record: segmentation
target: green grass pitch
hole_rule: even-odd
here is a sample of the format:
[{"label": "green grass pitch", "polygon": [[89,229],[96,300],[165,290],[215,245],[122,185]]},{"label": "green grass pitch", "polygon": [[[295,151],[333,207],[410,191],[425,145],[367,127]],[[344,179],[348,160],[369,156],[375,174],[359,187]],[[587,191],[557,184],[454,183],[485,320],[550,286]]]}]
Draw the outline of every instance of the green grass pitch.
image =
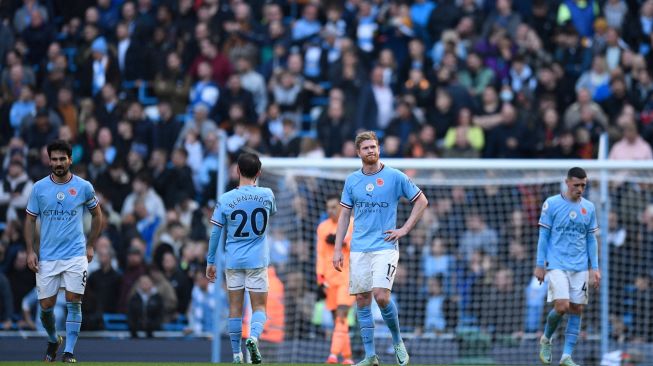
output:
[{"label": "green grass pitch", "polygon": [[[153,362],[149,363],[145,362],[87,362],[79,361],[80,365],[89,366],[178,366],[183,364],[193,366],[214,366],[218,365],[222,366],[233,365],[230,363],[222,363],[218,364],[208,363],[180,362],[168,362],[170,363]],[[0,366],[43,366],[47,364],[41,361],[40,361],[33,361],[29,362],[0,362]],[[287,364],[278,363],[270,365],[281,366],[289,365],[298,366],[309,366],[321,365],[319,364]],[[428,365],[431,366],[454,366],[452,365]],[[415,365],[411,364],[411,366],[428,366],[426,365]],[[57,364],[61,364],[61,362],[57,362]],[[261,364],[265,366],[265,363]]]}]

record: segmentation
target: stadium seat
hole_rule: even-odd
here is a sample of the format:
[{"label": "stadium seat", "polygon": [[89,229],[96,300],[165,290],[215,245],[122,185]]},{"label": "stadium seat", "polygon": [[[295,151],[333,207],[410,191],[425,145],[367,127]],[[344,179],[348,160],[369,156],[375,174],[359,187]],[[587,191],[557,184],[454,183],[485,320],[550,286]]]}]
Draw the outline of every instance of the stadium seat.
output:
[{"label": "stadium seat", "polygon": [[162,324],[162,330],[167,331],[183,331],[188,325],[188,321],[186,316],[184,315],[180,315],[175,321],[167,323]]},{"label": "stadium seat", "polygon": [[104,313],[103,318],[104,326],[105,330],[120,331],[128,330],[127,318],[127,314],[115,313]]}]

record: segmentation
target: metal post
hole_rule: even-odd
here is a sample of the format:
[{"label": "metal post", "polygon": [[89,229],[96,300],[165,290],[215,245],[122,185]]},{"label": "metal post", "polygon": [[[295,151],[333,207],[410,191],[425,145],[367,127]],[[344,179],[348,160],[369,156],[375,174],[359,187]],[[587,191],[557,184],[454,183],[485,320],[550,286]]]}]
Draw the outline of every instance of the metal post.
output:
[{"label": "metal post", "polygon": [[[610,350],[609,342],[610,325],[609,320],[609,278],[609,250],[608,235],[610,206],[609,185],[609,174],[606,168],[600,170],[600,215],[599,219],[600,235],[600,268],[602,277],[600,285],[600,326],[601,330],[600,347],[601,357]],[[600,138],[598,159],[603,161],[607,160],[608,154],[608,146],[609,142],[607,133],[603,133]]]},{"label": "metal post", "polygon": [[[216,279],[214,285],[214,295],[215,307],[213,315],[213,321],[214,327],[213,332],[211,352],[211,363],[220,363],[222,319],[221,318],[222,309],[221,305],[222,279],[223,247],[225,231],[223,230],[216,253]],[[227,136],[225,131],[218,129],[219,155],[217,177],[216,198],[216,202],[225,191],[228,173],[226,144]]]}]

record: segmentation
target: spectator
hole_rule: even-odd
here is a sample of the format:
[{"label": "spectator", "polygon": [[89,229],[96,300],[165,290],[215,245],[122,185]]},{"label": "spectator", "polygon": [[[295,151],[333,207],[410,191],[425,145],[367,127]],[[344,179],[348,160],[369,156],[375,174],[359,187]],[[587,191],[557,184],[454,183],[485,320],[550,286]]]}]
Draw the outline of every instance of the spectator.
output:
[{"label": "spectator", "polygon": [[161,194],[164,204],[167,209],[171,209],[178,205],[184,200],[189,198],[191,199],[195,197],[195,187],[192,176],[192,172],[187,163],[188,153],[184,148],[178,148],[172,151],[172,165],[165,170],[159,178],[160,187],[162,191]]},{"label": "spectator", "polygon": [[209,109],[214,107],[218,102],[220,93],[217,85],[212,78],[212,67],[210,63],[203,61],[197,65],[197,80],[190,89],[189,96],[189,106],[191,110],[198,104],[202,103],[208,106]]},{"label": "spectator", "polygon": [[110,51],[106,40],[102,37],[98,37],[92,43],[90,48],[91,52],[84,62],[81,66],[79,78],[81,95],[86,96],[96,96],[106,84],[112,84],[116,89],[120,83],[120,72],[118,62],[114,55]]},{"label": "spectator", "polygon": [[609,159],[616,160],[648,160],[653,159],[653,152],[650,145],[640,136],[637,130],[637,126],[632,121],[625,120],[621,125],[623,130],[623,136],[611,149],[609,155]]},{"label": "spectator", "polygon": [[183,114],[186,109],[186,104],[191,86],[191,77],[184,72],[179,54],[175,52],[171,52],[166,57],[165,67],[156,73],[153,85],[154,94],[162,101],[170,104],[174,115]]},{"label": "spectator", "polygon": [[[141,276],[145,275],[146,269],[143,258],[143,257],[144,243],[139,239],[138,239],[132,241],[139,244],[131,246],[128,250],[126,262],[120,286],[120,294],[118,304],[118,308],[119,312],[127,314],[131,297],[131,291]],[[138,246],[142,246],[143,248],[139,248]]]},{"label": "spectator", "polygon": [[185,272],[181,271],[178,265],[178,261],[174,254],[170,252],[168,252],[163,255],[162,269],[165,277],[174,289],[177,299],[177,307],[176,311],[178,316],[186,313],[188,309],[191,298],[191,294],[193,286],[192,281]]},{"label": "spectator", "polygon": [[443,290],[442,276],[431,277],[427,280],[428,296],[425,312],[425,316],[424,331],[431,332],[441,333],[447,330],[456,328],[457,322],[457,306],[455,302],[447,296]]},{"label": "spectator", "polygon": [[6,176],[0,182],[0,230],[4,230],[8,221],[18,220],[22,221],[24,218],[24,211],[27,205],[28,198],[34,184],[27,175],[25,171],[23,163],[18,155],[10,160]]},{"label": "spectator", "polygon": [[141,275],[138,280],[135,287],[134,292],[129,301],[128,321],[130,333],[132,338],[138,338],[137,331],[145,331],[147,339],[153,337],[153,331],[160,329],[162,321],[164,305],[161,295],[159,295],[157,287],[155,287],[150,276],[146,275]]},{"label": "spectator", "polygon": [[14,304],[13,298],[12,291],[9,281],[4,273],[0,272],[0,298],[3,300],[0,303],[0,329],[5,330],[11,329],[13,325],[12,318],[14,314],[13,308]]},{"label": "spectator", "polygon": [[32,21],[32,17],[36,11],[43,21],[48,22],[48,16],[47,9],[43,6],[39,4],[38,0],[24,0],[24,5],[17,10],[14,15],[13,21],[13,25],[16,31],[19,33],[23,32],[29,25]]},{"label": "spectator", "polygon": [[256,72],[253,68],[252,61],[245,57],[240,57],[236,62],[236,70],[241,80],[242,87],[252,93],[254,100],[256,113],[260,116],[265,112],[268,102],[267,98],[266,85],[265,81],[260,73]]},{"label": "spectator", "polygon": [[490,255],[496,257],[499,249],[498,244],[498,233],[493,229],[488,227],[481,215],[478,212],[472,211],[467,213],[465,220],[465,229],[460,237],[458,250],[460,255],[468,261],[471,260],[473,253],[478,250],[482,249]]},{"label": "spectator", "polygon": [[8,269],[6,273],[11,287],[11,291],[13,295],[13,308],[15,312],[19,312],[22,308],[21,303],[24,297],[35,288],[35,277],[32,271],[27,268],[27,253],[22,249],[15,254],[13,261],[13,265]]},{"label": "spectator", "polygon": [[151,186],[151,178],[143,173],[133,178],[132,188],[133,192],[126,197],[121,210],[121,215],[124,219],[126,215],[134,214],[137,199],[141,201],[144,205],[147,212],[160,220],[165,220],[165,207],[162,199],[154,190]]},{"label": "spectator", "polygon": [[[121,274],[116,271],[113,252],[110,242],[108,246],[103,246],[95,252],[100,266],[98,270],[90,273],[86,290],[86,295],[95,299],[97,305],[96,310],[97,314],[108,313],[117,313],[119,309],[119,305],[121,282]],[[107,237],[99,237],[98,242],[102,240],[109,241]]]},{"label": "spectator", "polygon": [[345,116],[343,103],[339,100],[334,100],[329,102],[326,111],[323,111],[317,124],[317,133],[320,144],[324,148],[326,157],[331,157],[340,153],[344,141],[352,136],[353,132],[348,121]]},{"label": "spectator", "polygon": [[449,128],[444,138],[443,150],[443,155],[447,157],[465,157],[470,158],[479,157],[485,143],[484,133],[480,127],[472,125],[472,115],[470,110],[466,108],[461,108],[458,113],[458,126]]}]

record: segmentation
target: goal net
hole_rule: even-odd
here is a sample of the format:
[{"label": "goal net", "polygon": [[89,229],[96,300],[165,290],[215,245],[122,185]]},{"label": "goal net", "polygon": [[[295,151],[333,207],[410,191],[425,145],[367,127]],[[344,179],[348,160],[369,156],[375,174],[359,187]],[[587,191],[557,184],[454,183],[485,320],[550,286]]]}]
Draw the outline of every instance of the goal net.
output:
[{"label": "goal net", "polygon": [[[651,342],[653,334],[653,306],[649,264],[653,258],[653,165],[649,163],[626,164],[614,162],[439,160],[385,160],[388,165],[404,171],[423,190],[430,204],[419,224],[399,244],[400,255],[392,296],[397,305],[402,334],[413,364],[483,363],[528,364],[538,361],[538,339],[543,330],[544,316],[552,307],[545,303],[547,285],[540,285],[532,276],[538,237],[537,224],[543,200],[562,191],[567,168],[578,165],[587,169],[590,183],[585,196],[596,204],[599,222],[608,246],[609,273],[603,273],[610,281],[600,292],[592,291],[582,324],[583,336],[577,346],[573,359],[582,364],[598,364],[603,351],[627,348],[637,342]],[[269,324],[282,331],[262,344],[266,362],[323,363],[329,354],[334,322],[331,312],[327,310],[316,280],[316,227],[326,218],[325,201],[329,195],[340,195],[346,176],[361,166],[358,160],[265,159],[259,184],[274,189],[279,211],[270,221],[269,240],[272,264],[281,285],[270,296],[274,310],[269,312]],[[395,363],[391,339],[377,306],[373,305],[376,350],[382,363]],[[353,306],[350,313],[349,330],[354,360],[359,361],[364,354]],[[563,321],[554,340],[554,358],[560,357],[565,325]],[[398,208],[398,225],[405,223],[412,206],[404,200]]]}]

